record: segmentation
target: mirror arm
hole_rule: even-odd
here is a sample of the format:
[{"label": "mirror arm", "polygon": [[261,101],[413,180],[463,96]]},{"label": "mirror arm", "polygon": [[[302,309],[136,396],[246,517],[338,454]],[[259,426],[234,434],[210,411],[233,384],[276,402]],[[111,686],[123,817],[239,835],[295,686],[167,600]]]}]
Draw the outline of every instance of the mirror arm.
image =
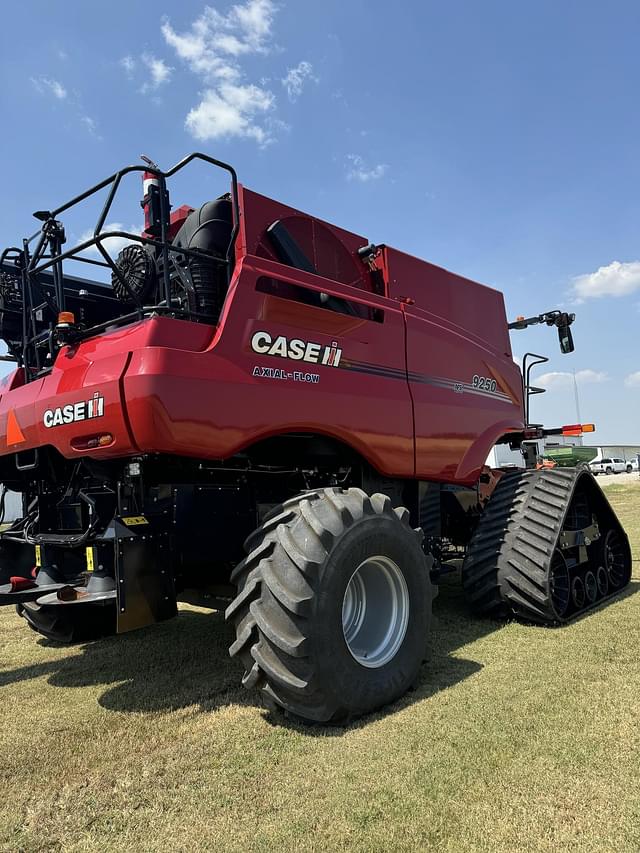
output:
[{"label": "mirror arm", "polygon": [[575,321],[575,314],[562,312],[558,310],[552,310],[530,318],[518,317],[515,321],[508,324],[508,329],[525,329],[532,325],[540,324],[544,323],[549,326],[569,326]]},{"label": "mirror arm", "polygon": [[574,351],[574,346],[572,334],[570,328],[575,319],[575,314],[553,310],[528,318],[522,316],[517,317],[515,321],[508,324],[508,329],[524,329],[530,326],[544,323],[549,326],[557,326],[561,352],[566,354]]}]

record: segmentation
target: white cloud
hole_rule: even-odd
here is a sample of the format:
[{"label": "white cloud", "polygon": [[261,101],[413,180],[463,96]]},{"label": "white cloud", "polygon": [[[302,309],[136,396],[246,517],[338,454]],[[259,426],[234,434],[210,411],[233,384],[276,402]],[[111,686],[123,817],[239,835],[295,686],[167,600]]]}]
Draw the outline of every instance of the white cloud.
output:
[{"label": "white cloud", "polygon": [[271,28],[276,9],[275,4],[270,0],[249,0],[243,5],[234,5],[226,18],[221,16],[220,26],[226,26],[229,21],[232,29],[236,20],[240,29],[245,35],[247,43],[251,49],[260,51],[264,49],[264,42],[271,34]]},{"label": "white cloud", "polygon": [[31,78],[31,82],[40,94],[51,94],[57,99],[62,100],[66,98],[68,93],[64,86],[58,81],[54,79],[41,76],[37,78]]},{"label": "white cloud", "polygon": [[139,88],[140,93],[145,94],[156,90],[164,84],[169,82],[174,68],[168,65],[165,60],[145,51],[138,61],[129,54],[119,59],[119,64],[129,79],[133,80],[137,75],[140,79],[143,74],[147,77]]},{"label": "white cloud", "polygon": [[129,54],[120,59],[119,63],[129,77],[132,77],[137,65],[136,61]]},{"label": "white cloud", "polygon": [[[114,260],[124,247],[132,242],[130,239],[121,237],[112,237],[103,241],[102,245]],[[122,222],[112,222],[104,225],[101,233],[106,233],[114,231],[125,231],[132,234],[139,235],[142,230],[139,226],[133,225],[126,229]],[[102,260],[102,256],[95,244],[79,254],[89,257],[93,257]],[[93,238],[93,229],[88,229],[81,234],[77,244],[79,244]]]},{"label": "white cloud", "polygon": [[162,23],[162,32],[167,44],[173,47],[180,58],[187,63],[193,72],[211,79],[237,79],[241,73],[237,63],[237,57],[253,53],[268,53],[272,25],[276,10],[275,4],[269,0],[248,0],[243,5],[234,5],[225,16],[208,5],[192,24],[190,32],[178,34],[166,18]]},{"label": "white cloud", "polygon": [[[536,377],[532,380],[535,385],[551,390],[556,389],[565,389],[573,386],[574,376],[573,372],[551,371]],[[607,372],[598,371],[591,369],[583,369],[575,372],[576,382],[581,385],[605,382],[608,378]]]},{"label": "white cloud", "polygon": [[302,93],[305,83],[309,80],[318,81],[313,75],[313,69],[311,63],[303,60],[297,66],[287,69],[287,73],[281,81],[285,89],[290,100],[295,101]]},{"label": "white cloud", "polygon": [[625,379],[625,385],[628,387],[640,387],[640,371],[636,371],[628,375]]},{"label": "white cloud", "polygon": [[156,57],[151,54],[146,53],[142,55],[142,61],[150,73],[151,80],[144,84],[142,88],[143,93],[152,89],[156,89],[163,84],[168,82],[174,69],[166,64],[164,60]]},{"label": "white cloud", "polygon": [[79,122],[89,134],[97,139],[101,139],[96,121],[92,117],[85,113],[80,97],[72,89],[71,93],[56,79],[41,76],[36,78],[31,78],[31,83],[40,94],[46,97],[51,97],[64,104],[63,109],[68,119]]},{"label": "white cloud", "polygon": [[205,90],[200,104],[188,113],[185,124],[196,139],[203,140],[221,139],[233,136],[254,138],[262,146],[271,140],[269,130],[254,121],[255,116],[270,110],[273,104],[273,95],[254,85],[239,86],[231,83],[223,83],[216,89]]},{"label": "white cloud", "polygon": [[88,132],[93,136],[99,137],[96,121],[88,115],[84,115],[80,117],[81,123],[85,126]]},{"label": "white cloud", "polygon": [[640,261],[626,262],[613,261],[609,265],[601,267],[595,272],[578,276],[573,279],[572,286],[573,294],[579,301],[606,296],[624,296],[640,290]]},{"label": "white cloud", "polygon": [[352,154],[348,154],[347,159],[351,165],[348,167],[347,176],[347,180],[356,180],[362,182],[367,182],[382,178],[389,168],[387,164],[381,163],[369,168],[364,160],[360,155]]},{"label": "white cloud", "polygon": [[232,7],[225,15],[208,5],[185,33],[177,33],[166,18],[162,24],[162,33],[167,44],[174,49],[178,57],[206,84],[199,103],[188,112],[185,125],[195,138],[203,141],[236,137],[252,138],[262,146],[272,141],[273,124],[267,116],[275,104],[275,96],[263,85],[243,82],[245,75],[239,59],[247,55],[268,53],[276,7],[272,0],[248,0]]}]

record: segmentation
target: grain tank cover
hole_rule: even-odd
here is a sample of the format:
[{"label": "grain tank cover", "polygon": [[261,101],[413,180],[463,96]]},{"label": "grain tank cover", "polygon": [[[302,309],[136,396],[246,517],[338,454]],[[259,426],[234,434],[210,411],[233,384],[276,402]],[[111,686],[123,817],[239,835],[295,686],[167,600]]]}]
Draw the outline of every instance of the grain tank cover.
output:
[{"label": "grain tank cover", "polygon": [[503,296],[499,291],[448,271],[440,267],[389,247],[383,247],[388,277],[389,297],[412,301],[416,307],[434,315],[438,318],[461,328],[484,341],[489,347],[508,356],[512,355]]}]

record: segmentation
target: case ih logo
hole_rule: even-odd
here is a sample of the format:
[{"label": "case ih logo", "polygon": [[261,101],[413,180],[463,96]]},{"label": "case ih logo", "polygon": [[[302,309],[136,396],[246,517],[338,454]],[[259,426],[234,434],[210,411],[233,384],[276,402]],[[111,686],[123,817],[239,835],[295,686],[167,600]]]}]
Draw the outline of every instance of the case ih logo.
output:
[{"label": "case ih logo", "polygon": [[257,331],[252,335],[251,344],[253,351],[262,355],[269,355],[294,360],[334,367],[338,367],[342,354],[342,350],[334,340],[330,346],[298,339],[289,339],[284,336],[280,336],[273,338],[271,334],[265,331]]},{"label": "case ih logo", "polygon": [[43,417],[44,426],[47,428],[104,416],[104,398],[97,393],[91,399],[51,409],[46,410]]}]

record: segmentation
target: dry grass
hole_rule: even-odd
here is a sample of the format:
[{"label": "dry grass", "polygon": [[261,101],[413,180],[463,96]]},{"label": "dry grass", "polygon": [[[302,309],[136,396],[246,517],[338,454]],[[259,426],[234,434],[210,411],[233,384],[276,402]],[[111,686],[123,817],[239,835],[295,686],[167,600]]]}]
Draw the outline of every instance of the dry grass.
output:
[{"label": "dry grass", "polygon": [[256,697],[238,688],[240,671],[227,657],[229,634],[220,615],[186,607],[175,621],[133,634],[81,647],[55,647],[36,637],[8,608],[0,613],[0,774],[3,802],[0,808],[1,850],[338,850],[635,851],[640,850],[640,595],[640,483],[607,489],[633,540],[635,580],[627,595],[565,629],[555,630],[469,619],[457,592],[448,589],[436,604],[433,654],[416,691],[387,711],[346,730],[305,729],[285,725],[256,704]]}]

